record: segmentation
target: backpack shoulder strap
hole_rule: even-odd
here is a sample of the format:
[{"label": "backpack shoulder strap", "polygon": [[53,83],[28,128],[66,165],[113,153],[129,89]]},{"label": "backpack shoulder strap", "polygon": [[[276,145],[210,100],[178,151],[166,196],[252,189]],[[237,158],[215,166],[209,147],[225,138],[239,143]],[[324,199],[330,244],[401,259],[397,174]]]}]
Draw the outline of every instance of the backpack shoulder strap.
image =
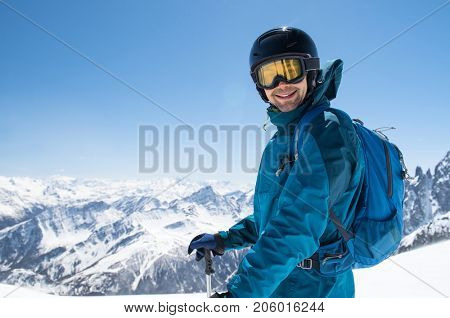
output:
[{"label": "backpack shoulder strap", "polygon": [[310,110],[302,116],[302,117],[296,127],[294,133],[294,159],[296,160],[298,159],[298,155],[299,147],[298,143],[300,139],[300,136],[304,131],[307,125],[312,122],[313,119],[318,115],[324,111],[329,108],[329,105],[323,105],[314,108]]},{"label": "backpack shoulder strap", "polygon": [[[330,108],[327,104],[326,105],[320,106],[314,108],[306,113],[301,119],[297,125],[295,129],[294,136],[294,157],[296,161],[298,158],[299,144],[300,136],[304,131],[308,125],[308,124],[312,122],[315,117],[322,113],[326,110]],[[334,212],[330,206],[329,213],[329,217],[336,226],[339,232],[342,236],[346,242],[354,237],[353,233],[345,229],[345,228],[339,219]]]}]

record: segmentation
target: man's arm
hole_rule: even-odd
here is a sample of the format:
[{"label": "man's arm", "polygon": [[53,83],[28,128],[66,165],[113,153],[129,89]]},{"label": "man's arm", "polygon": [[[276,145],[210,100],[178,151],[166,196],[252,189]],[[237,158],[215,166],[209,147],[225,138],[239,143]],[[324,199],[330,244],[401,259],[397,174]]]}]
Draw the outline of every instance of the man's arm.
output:
[{"label": "man's arm", "polygon": [[223,240],[225,249],[225,251],[235,249],[235,250],[244,248],[252,245],[256,243],[258,236],[253,214],[251,214],[237,223],[233,226],[227,231],[219,231],[218,235],[219,234]]}]

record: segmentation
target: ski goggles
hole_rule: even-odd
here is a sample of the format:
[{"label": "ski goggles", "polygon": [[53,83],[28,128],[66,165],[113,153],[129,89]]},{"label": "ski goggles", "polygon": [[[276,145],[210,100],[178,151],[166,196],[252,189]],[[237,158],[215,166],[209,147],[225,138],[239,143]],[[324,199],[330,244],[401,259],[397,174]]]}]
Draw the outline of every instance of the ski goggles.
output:
[{"label": "ski goggles", "polygon": [[278,56],[265,61],[257,65],[251,73],[251,75],[255,83],[259,88],[266,89],[272,89],[278,86],[279,82],[283,81],[287,83],[297,83],[301,81],[305,78],[307,71],[320,69],[320,65],[319,58],[313,58],[308,55],[295,55],[293,56]]}]

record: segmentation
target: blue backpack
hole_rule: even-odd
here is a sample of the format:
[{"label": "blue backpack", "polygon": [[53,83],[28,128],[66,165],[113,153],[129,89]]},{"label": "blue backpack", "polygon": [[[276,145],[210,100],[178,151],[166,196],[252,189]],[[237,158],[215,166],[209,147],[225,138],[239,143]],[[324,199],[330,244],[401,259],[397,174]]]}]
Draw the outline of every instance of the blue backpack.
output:
[{"label": "blue backpack", "polygon": [[[396,145],[389,141],[387,137],[379,131],[367,129],[359,119],[353,119],[353,124],[362,146],[365,160],[365,172],[361,195],[356,205],[355,218],[350,228],[346,230],[331,208],[328,214],[342,236],[339,241],[323,246],[311,257],[320,263],[320,274],[327,276],[333,276],[351,268],[362,268],[374,266],[391,256],[397,249],[401,240],[403,231],[403,215],[404,181],[408,176],[402,153]],[[305,128],[312,120],[316,116],[326,110],[328,106],[319,106],[306,113],[299,122],[294,133],[295,158],[298,158],[298,141]]]}]

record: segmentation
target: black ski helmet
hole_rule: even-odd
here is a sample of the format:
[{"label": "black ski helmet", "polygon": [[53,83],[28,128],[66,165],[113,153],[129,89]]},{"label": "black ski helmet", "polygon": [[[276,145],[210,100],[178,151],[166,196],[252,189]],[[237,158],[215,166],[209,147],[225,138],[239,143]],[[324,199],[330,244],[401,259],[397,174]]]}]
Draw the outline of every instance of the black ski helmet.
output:
[{"label": "black ski helmet", "polygon": [[[278,27],[270,30],[260,35],[255,41],[251,49],[249,58],[250,72],[253,72],[256,67],[267,59],[281,54],[292,53],[305,53],[313,57],[319,58],[315,43],[307,33],[299,29],[292,27]],[[307,80],[308,88],[305,100],[310,96],[316,85],[317,70],[307,72]],[[261,97],[265,102],[269,102],[264,90],[256,86],[257,89]]]}]

